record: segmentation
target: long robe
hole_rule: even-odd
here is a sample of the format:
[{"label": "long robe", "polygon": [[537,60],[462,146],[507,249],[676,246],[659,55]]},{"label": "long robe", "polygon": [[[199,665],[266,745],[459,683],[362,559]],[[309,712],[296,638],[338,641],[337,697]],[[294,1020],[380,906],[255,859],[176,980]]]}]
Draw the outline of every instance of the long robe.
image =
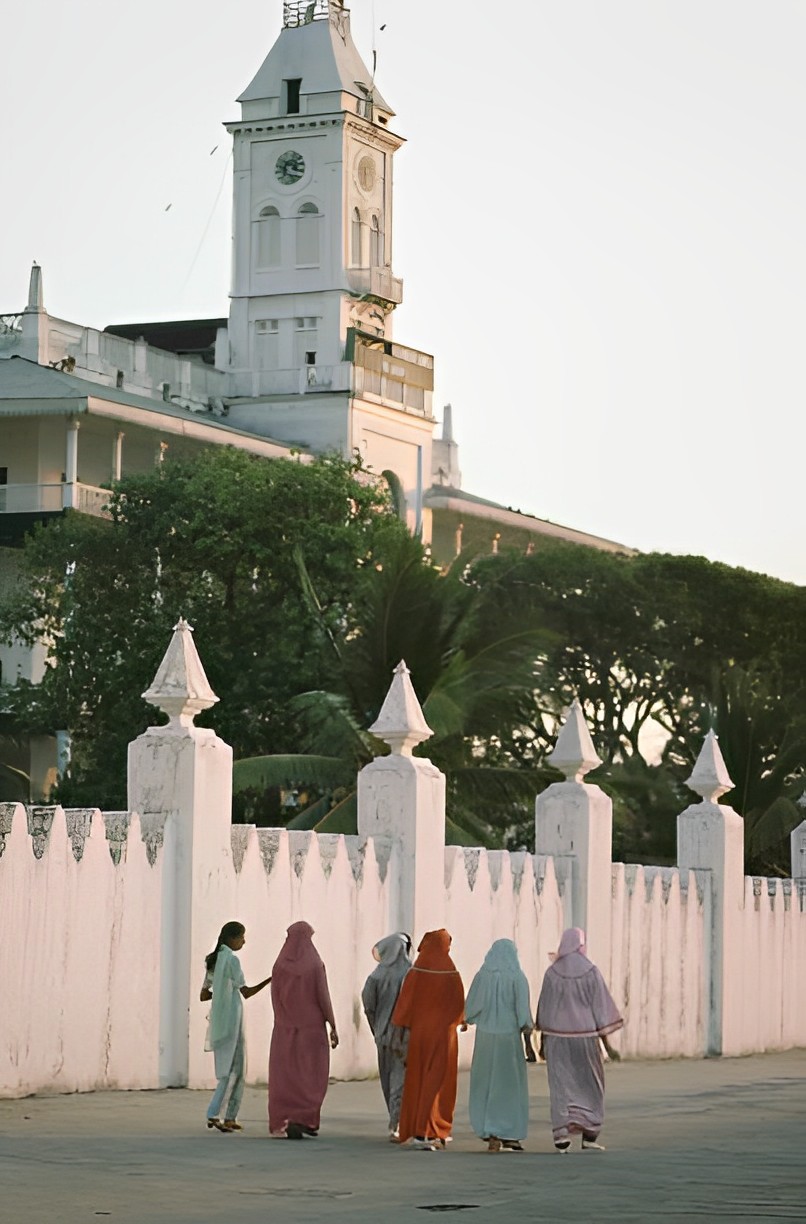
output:
[{"label": "long robe", "polygon": [[552,1127],[555,1140],[563,1140],[577,1133],[592,1139],[598,1135],[604,1120],[605,1081],[600,1039],[622,1027],[623,1020],[599,970],[585,955],[585,933],[579,928],[572,928],[563,933],[558,953],[544,977],[537,1009],[536,1024],[543,1034],[550,1094]]},{"label": "long robe", "polygon": [[446,1139],[451,1133],[457,1090],[457,1069],[458,1053],[457,1026],[463,1022],[464,994],[461,978],[449,956],[451,937],[445,929],[426,933],[418,949],[420,955],[405,979],[392,1018],[392,1024],[409,1029],[409,1043],[399,1129],[400,1143],[412,1137]]},{"label": "long robe", "polygon": [[289,1122],[314,1130],[319,1129],[322,1104],[327,1090],[330,1058],[326,1022],[336,1029],[324,965],[312,943],[313,930],[307,923],[299,922],[288,928],[287,939],[273,967],[271,987],[274,1021],[269,1057],[268,1090],[269,1131],[275,1135],[285,1134]]},{"label": "long robe", "polygon": [[528,1086],[521,1034],[523,1027],[532,1026],[528,982],[520,967],[516,947],[511,940],[501,939],[492,945],[468,992],[465,1008],[465,1020],[477,1027],[471,1069],[469,1107],[471,1127],[480,1138],[525,1139],[528,1128]]},{"label": "long robe", "polygon": [[398,1127],[405,1074],[405,1065],[408,1043],[408,1031],[392,1024],[391,1019],[403,981],[411,967],[404,935],[396,934],[384,938],[375,945],[373,952],[379,962],[375,970],[368,976],[362,991],[362,1002],[367,1020],[376,1043],[380,1082],[389,1117],[389,1130],[394,1133]]}]

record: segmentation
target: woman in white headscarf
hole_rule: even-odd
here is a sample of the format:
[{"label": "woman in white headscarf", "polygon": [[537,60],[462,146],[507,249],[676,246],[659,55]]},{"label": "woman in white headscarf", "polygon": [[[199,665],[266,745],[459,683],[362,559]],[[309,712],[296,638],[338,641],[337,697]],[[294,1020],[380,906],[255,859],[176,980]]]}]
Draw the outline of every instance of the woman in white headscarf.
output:
[{"label": "woman in white headscarf", "polygon": [[601,1046],[615,1062],[620,1058],[609,1042],[608,1036],[623,1026],[623,1020],[599,970],[586,956],[585,933],[581,928],[570,928],[563,933],[558,950],[551,958],[552,962],[544,977],[537,1009],[536,1024],[541,1033],[540,1054],[546,1059],[555,1147],[560,1152],[568,1152],[573,1134],[580,1134],[582,1149],[604,1150],[597,1140],[604,1118],[604,1070]]},{"label": "woman in white headscarf", "polygon": [[494,1153],[506,1149],[520,1151],[528,1130],[528,1087],[521,1035],[532,1030],[528,982],[520,966],[515,945],[511,940],[500,939],[493,944],[471,985],[466,999],[465,1016],[467,1023],[477,1026],[471,1071],[469,1108],[471,1125],[477,1135],[488,1144],[488,1151]]},{"label": "woman in white headscarf", "polygon": [[408,1030],[392,1024],[391,1019],[403,981],[411,967],[411,937],[405,933],[396,933],[381,940],[372,948],[372,955],[378,963],[376,968],[368,977],[362,990],[362,1001],[365,1013],[376,1043],[380,1082],[389,1115],[389,1141],[396,1142],[399,1136],[399,1120],[405,1074],[405,1063],[408,1040]]}]

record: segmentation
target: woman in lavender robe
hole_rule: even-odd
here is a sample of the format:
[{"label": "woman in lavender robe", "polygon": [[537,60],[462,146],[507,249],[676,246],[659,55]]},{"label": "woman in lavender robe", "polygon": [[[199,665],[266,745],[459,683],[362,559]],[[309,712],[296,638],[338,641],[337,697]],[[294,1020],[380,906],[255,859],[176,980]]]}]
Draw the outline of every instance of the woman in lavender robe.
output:
[{"label": "woman in lavender robe", "polygon": [[602,1045],[614,1062],[620,1058],[609,1042],[608,1036],[623,1026],[623,1021],[599,970],[587,957],[584,930],[572,927],[563,933],[559,947],[544,978],[537,1007],[536,1026],[541,1031],[540,1054],[547,1064],[554,1143],[559,1152],[568,1152],[573,1134],[580,1134],[582,1149],[605,1150],[597,1141],[604,1119],[604,1075]]}]

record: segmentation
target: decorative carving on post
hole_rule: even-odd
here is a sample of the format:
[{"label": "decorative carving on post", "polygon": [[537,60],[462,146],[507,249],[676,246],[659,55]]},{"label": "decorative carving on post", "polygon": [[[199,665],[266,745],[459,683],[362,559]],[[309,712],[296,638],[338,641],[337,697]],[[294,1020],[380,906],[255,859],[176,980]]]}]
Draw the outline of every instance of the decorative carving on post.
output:
[{"label": "decorative carving on post", "polygon": [[127,811],[114,811],[102,813],[105,826],[105,833],[109,846],[110,856],[115,866],[119,865],[126,849],[131,818],[131,813]]},{"label": "decorative carving on post", "polygon": [[30,806],[26,808],[27,814],[28,832],[32,839],[32,845],[35,858],[42,859],[48,844],[56,810],[56,806]]},{"label": "decorative carving on post", "polygon": [[73,855],[77,862],[81,861],[84,851],[86,838],[90,835],[92,819],[95,809],[65,809],[65,815],[67,835],[71,843]]},{"label": "decorative carving on post", "polygon": [[410,671],[402,659],[393,670],[393,679],[376,721],[369,728],[370,733],[387,743],[393,755],[412,756],[413,748],[433,735],[433,731],[427,724],[411,682]]},{"label": "decorative carving on post", "polygon": [[445,777],[428,759],[412,756],[412,749],[432,735],[413,687],[408,667],[402,659],[394,669],[390,688],[370,732],[388,744],[391,753],[378,757],[360,771],[358,778],[358,831],[361,838],[388,839],[396,845],[395,870],[390,891],[390,926],[416,934],[442,925],[444,911],[445,815]]},{"label": "decorative carving on post", "polygon": [[560,731],[554,748],[547,761],[565,775],[566,780],[582,783],[586,775],[603,763],[594,747],[580,702],[576,697],[570,707],[567,718]]},{"label": "decorative carving on post", "polygon": [[174,634],[150,687],[142,695],[143,699],[159,709],[169,717],[168,728],[180,733],[192,726],[196,715],[215,704],[219,700],[209,684],[192,638],[193,627],[181,616],[174,627]]},{"label": "decorative carving on post", "polygon": [[18,805],[11,802],[0,803],[0,859],[3,855],[6,847],[6,837],[12,832],[13,818]]},{"label": "decorative carving on post", "polygon": [[[744,825],[740,816],[727,805],[721,805],[716,801],[733,787],[715,733],[711,730],[706,736],[687,785],[701,797],[701,802],[692,805],[679,815],[677,823],[678,865],[682,874],[691,870],[710,873],[712,901],[712,927],[708,963],[710,978],[706,996],[710,1001],[707,1043],[709,1054],[741,1054],[739,987],[742,971],[740,912],[744,904]],[[760,903],[754,886],[755,905]]]},{"label": "decorative carving on post", "polygon": [[551,784],[537,798],[535,812],[535,847],[537,856],[550,856],[553,860],[554,872],[564,898],[566,923],[586,929],[591,955],[605,974],[609,974],[611,949],[610,930],[612,879],[612,802],[598,786],[584,781],[586,775],[602,763],[594,747],[580,701],[574,698],[548,761],[565,775],[565,781]]}]

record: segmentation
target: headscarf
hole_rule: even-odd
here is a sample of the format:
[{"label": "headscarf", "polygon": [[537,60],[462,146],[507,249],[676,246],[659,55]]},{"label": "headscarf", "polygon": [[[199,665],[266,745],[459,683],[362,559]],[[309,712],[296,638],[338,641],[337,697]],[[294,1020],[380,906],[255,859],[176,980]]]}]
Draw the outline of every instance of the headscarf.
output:
[{"label": "headscarf", "polygon": [[516,946],[512,940],[501,939],[494,942],[469,989],[465,1006],[465,1020],[476,1025],[479,1030],[495,1034],[516,1034],[522,1027],[531,1026],[531,1012],[528,983],[520,966]]},{"label": "headscarf", "polygon": [[401,1030],[391,1024],[391,1016],[398,998],[402,983],[411,966],[407,943],[408,937],[402,933],[396,933],[381,940],[374,946],[373,952],[379,963],[366,980],[362,993],[362,1001],[369,1024],[378,1045],[391,1045],[403,1047],[405,1035]]},{"label": "headscarf", "polygon": [[392,1017],[392,1022],[402,1027],[411,1028],[415,1025],[435,1032],[455,1026],[463,1021],[464,993],[461,978],[449,955],[451,935],[443,928],[425,934],[418,948],[418,957],[402,985],[398,1002]]},{"label": "headscarf", "polygon": [[568,955],[573,952],[580,952],[586,956],[586,934],[582,928],[574,927],[565,930],[562,934],[557,951],[549,954],[550,960],[554,961]]},{"label": "headscarf", "polygon": [[558,950],[544,977],[537,1009],[536,1024],[543,1034],[566,1037],[583,1037],[606,1036],[622,1027],[623,1020],[598,968],[585,955],[585,932],[580,928],[570,928],[563,933]]},{"label": "headscarf", "polygon": [[312,942],[314,930],[307,922],[299,921],[287,928],[287,937],[273,966],[272,977],[279,970],[293,976],[304,974],[322,963],[321,959]]},{"label": "headscarf", "polygon": [[296,1028],[321,1027],[325,1020],[335,1029],[335,1022],[324,963],[312,942],[314,930],[307,922],[299,921],[287,928],[287,938],[274,964],[272,972],[271,993],[275,1025],[290,1026]]},{"label": "headscarf", "polygon": [[457,973],[456,968],[449,954],[452,938],[446,929],[441,928],[426,933],[418,947],[418,956],[413,967],[417,970],[433,973]]}]

